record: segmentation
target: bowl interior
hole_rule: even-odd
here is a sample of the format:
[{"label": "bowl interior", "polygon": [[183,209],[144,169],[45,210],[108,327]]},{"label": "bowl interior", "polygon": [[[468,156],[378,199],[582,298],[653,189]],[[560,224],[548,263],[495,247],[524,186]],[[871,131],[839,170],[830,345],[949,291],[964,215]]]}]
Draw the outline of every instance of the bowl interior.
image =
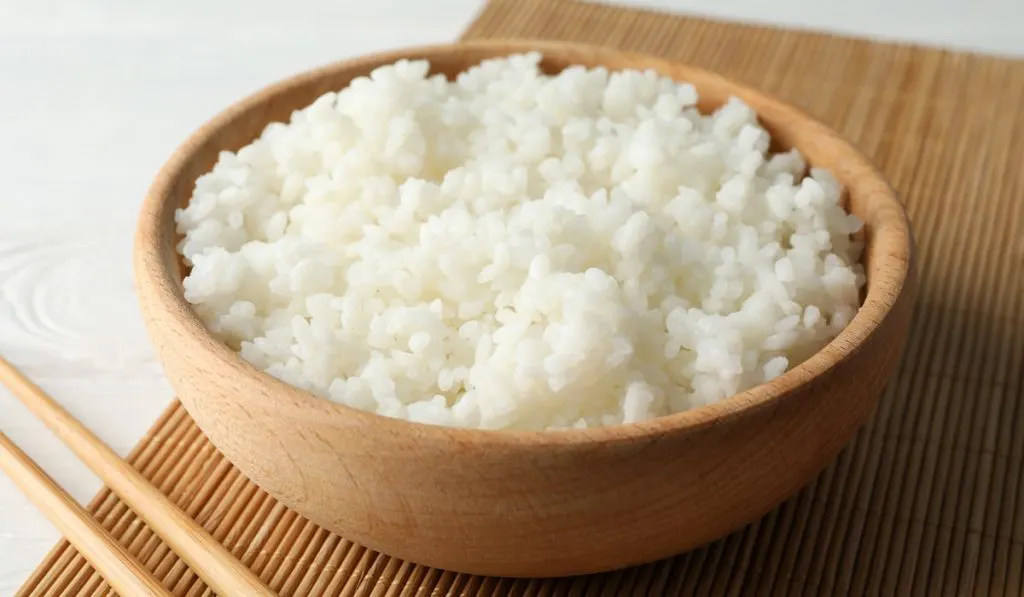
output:
[{"label": "bowl interior", "polygon": [[[571,65],[604,66],[610,70],[650,68],[677,80],[692,83],[699,91],[701,112],[711,111],[735,95],[753,107],[773,139],[772,152],[797,147],[811,165],[829,169],[844,186],[847,208],[865,222],[861,237],[865,244],[862,260],[867,278],[860,311],[848,327],[824,349],[775,380],[716,403],[642,423],[605,427],[609,429],[631,427],[639,433],[683,425],[700,425],[750,409],[831,368],[872,334],[892,307],[908,275],[912,242],[906,217],[891,188],[867,159],[835,132],[784,102],[706,71],[648,56],[573,44],[522,41],[471,43],[399,50],[320,68],[277,83],[229,107],[185,142],[155,181],[140,223],[140,238],[148,231],[149,257],[165,273],[161,298],[170,307],[192,313],[183,296],[181,281],[189,271],[175,248],[180,240],[174,224],[174,212],[189,201],[197,178],[212,168],[221,151],[235,151],[257,138],[268,123],[288,120],[293,111],[307,106],[322,94],[343,88],[354,78],[368,75],[374,68],[405,58],[428,58],[433,72],[451,78],[484,59],[528,51],[541,51],[543,71],[554,74]],[[284,383],[250,367],[228,347],[220,344],[215,358],[233,360],[275,386]],[[353,409],[306,394],[309,399],[325,403],[324,407],[353,416]],[[573,434],[573,429],[555,432],[486,431],[480,433],[547,434]],[[193,315],[189,325],[212,338]],[[596,440],[602,431],[588,430],[586,436]],[[286,392],[307,394],[288,385]]]}]

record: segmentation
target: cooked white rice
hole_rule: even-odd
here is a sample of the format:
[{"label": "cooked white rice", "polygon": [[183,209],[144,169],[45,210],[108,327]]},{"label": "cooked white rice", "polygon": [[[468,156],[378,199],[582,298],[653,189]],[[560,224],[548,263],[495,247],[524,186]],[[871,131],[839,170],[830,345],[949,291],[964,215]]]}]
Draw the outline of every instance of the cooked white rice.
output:
[{"label": "cooked white rice", "polygon": [[855,316],[864,279],[853,234],[862,225],[840,205],[841,188],[826,171],[809,171],[798,152],[768,155],[770,137],[747,105],[735,99],[708,117],[697,112],[695,88],[648,72],[571,68],[551,77],[539,70],[539,53],[485,61],[452,81],[429,75],[427,61],[403,61],[381,68],[293,114],[289,124],[271,123],[257,141],[235,153],[223,152],[213,170],[199,179],[189,205],[177,213],[181,252],[193,269],[184,282],[185,296],[211,330],[260,370],[339,403],[389,416],[434,424],[481,428],[549,429],[637,422],[720,400],[777,376],[823,347]]}]

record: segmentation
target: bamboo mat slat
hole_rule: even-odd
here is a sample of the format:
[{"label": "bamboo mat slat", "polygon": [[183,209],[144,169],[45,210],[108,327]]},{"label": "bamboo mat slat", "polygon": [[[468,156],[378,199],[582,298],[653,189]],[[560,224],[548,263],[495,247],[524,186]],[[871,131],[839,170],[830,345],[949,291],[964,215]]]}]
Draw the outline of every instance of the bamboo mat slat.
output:
[{"label": "bamboo mat slat", "polygon": [[[283,595],[434,596],[706,595],[755,596],[782,595],[1022,595],[1024,562],[1024,224],[1024,62],[941,50],[878,43],[806,32],[725,23],[562,0],[493,0],[464,34],[466,38],[528,37],[601,43],[661,55],[711,69],[789,99],[836,128],[875,159],[907,203],[921,252],[921,295],[905,357],[870,423],[816,482],[761,520],[711,545],[671,559],[609,574],[542,581],[474,577],[419,567],[372,552],[314,526],[255,488],[205,440],[178,402],[173,404],[133,450],[130,461]],[[210,591],[106,489],[91,502],[89,510],[178,595],[210,595]],[[22,588],[19,595],[106,595],[111,591],[73,548],[61,541]]]}]

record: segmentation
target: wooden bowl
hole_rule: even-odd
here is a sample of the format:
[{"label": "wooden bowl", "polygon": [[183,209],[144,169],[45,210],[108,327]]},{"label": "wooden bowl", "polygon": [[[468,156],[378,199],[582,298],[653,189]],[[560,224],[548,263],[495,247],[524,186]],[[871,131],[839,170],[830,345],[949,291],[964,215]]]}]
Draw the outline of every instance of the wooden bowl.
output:
[{"label": "wooden bowl", "polygon": [[[862,154],[828,128],[781,101],[699,69],[646,56],[566,43],[524,42],[468,43],[402,50],[334,64],[275,84],[230,107],[192,135],[159,172],[144,203],[136,239],[135,260],[138,292],[147,327],[172,386],[203,432],[242,472],[279,501],[327,529],[373,549],[420,564],[471,573],[513,576],[549,576],[597,572],[660,559],[714,540],[760,517],[809,482],[839,451],[869,415],[900,356],[909,325],[915,291],[912,238],[905,212],[890,186]],[[268,122],[286,120],[291,112],[379,66],[406,57],[429,57],[434,72],[457,73],[485,58],[530,50],[544,53],[544,69],[555,73],[568,65],[649,68],[698,87],[704,110],[721,104],[734,94],[754,107],[781,147],[798,147],[812,164],[830,169],[847,188],[850,210],[865,221],[867,285],[863,307],[845,330],[823,350],[777,379],[715,404],[639,424],[549,432],[483,431],[416,424],[355,410],[309,394],[256,370],[208,332],[182,296],[183,267],[177,255],[174,210],[188,201],[198,176],[211,169],[220,150],[235,150],[255,139]]]}]

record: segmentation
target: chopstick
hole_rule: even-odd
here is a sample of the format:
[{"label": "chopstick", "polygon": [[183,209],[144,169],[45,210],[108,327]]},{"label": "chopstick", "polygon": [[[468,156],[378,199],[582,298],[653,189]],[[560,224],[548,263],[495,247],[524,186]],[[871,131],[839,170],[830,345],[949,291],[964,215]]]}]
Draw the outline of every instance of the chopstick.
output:
[{"label": "chopstick", "polygon": [[[113,491],[212,589],[220,595],[245,597],[276,596],[273,592],[202,527],[181,510],[137,471],[125,462],[101,440],[6,360],[0,357],[0,381]],[[129,592],[121,594],[135,595],[140,593]]]},{"label": "chopstick", "polygon": [[2,432],[0,432],[0,467],[24,493],[48,518],[69,541],[120,595],[151,595],[159,597],[171,597],[171,593],[141,565],[137,562],[129,552],[112,538],[95,519],[61,488]]}]

